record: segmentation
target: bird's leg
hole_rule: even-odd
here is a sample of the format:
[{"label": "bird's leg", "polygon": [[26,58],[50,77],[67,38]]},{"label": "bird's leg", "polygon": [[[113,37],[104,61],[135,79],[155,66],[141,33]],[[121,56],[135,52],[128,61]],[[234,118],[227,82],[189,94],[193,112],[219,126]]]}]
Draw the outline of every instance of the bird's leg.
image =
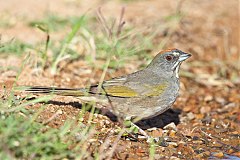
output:
[{"label": "bird's leg", "polygon": [[131,126],[135,128],[137,128],[137,129],[140,133],[141,134],[145,137],[143,138],[149,139],[150,137],[145,131],[132,122],[131,121]]},{"label": "bird's leg", "polygon": [[149,136],[145,131],[135,124],[130,120],[129,119],[125,119],[122,124],[127,128],[128,128],[127,132],[131,135],[134,133],[140,132],[139,133],[144,136],[144,138],[148,139],[149,137]]},{"label": "bird's leg", "polygon": [[137,132],[141,134],[142,136],[143,134],[143,139],[146,139],[146,142],[152,144],[150,143],[155,143],[160,145],[163,146],[167,146],[166,142],[164,138],[165,137],[154,137],[150,136],[142,129],[131,121],[132,120],[127,119],[123,120],[124,119],[118,119],[120,123],[121,124],[128,129],[126,129],[126,130],[130,137],[131,135],[131,138],[138,139],[138,137],[134,136],[134,133],[138,133]]},{"label": "bird's leg", "polygon": [[[126,118],[125,121],[125,126],[131,126],[129,127],[130,129],[130,134],[134,133],[135,130],[136,132],[136,128],[138,132],[144,136],[144,139],[146,139],[147,143],[156,143],[162,146],[166,146],[166,141],[165,143],[164,137],[154,137],[150,136],[142,129],[134,123],[132,121],[128,120],[126,122]],[[131,123],[128,123],[129,122]],[[129,125],[126,125],[127,124]]]},{"label": "bird's leg", "polygon": [[131,127],[130,130],[130,134],[132,134],[132,130],[133,132],[136,128],[138,131],[138,132],[144,136],[144,139],[146,139],[147,143],[154,143],[152,142],[157,143],[158,143],[162,141],[161,138],[163,137],[154,137],[150,136],[142,129],[132,122],[130,122]]}]

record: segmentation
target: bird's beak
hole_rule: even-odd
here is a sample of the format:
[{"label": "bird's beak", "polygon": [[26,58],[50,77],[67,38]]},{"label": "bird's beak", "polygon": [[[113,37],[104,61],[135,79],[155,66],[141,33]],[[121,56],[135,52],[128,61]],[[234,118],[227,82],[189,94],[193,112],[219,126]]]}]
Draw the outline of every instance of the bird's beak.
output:
[{"label": "bird's beak", "polygon": [[191,54],[186,53],[182,52],[182,53],[179,57],[178,61],[181,62],[189,58],[190,56],[191,58]]}]

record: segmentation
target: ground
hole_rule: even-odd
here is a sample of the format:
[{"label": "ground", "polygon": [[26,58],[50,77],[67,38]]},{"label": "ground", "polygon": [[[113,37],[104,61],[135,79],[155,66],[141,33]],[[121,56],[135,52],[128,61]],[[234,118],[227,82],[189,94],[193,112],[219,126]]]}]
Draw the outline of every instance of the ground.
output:
[{"label": "ground", "polygon": [[[240,96],[239,92],[240,84],[240,56],[239,52],[240,40],[240,32],[239,1],[235,0],[228,1],[222,0],[209,1],[205,0],[178,1],[156,0],[143,1],[137,0],[132,1],[124,0],[112,1],[96,0],[92,1],[78,0],[39,1],[25,0],[20,3],[15,0],[0,1],[0,32],[1,36],[0,55],[1,115],[2,121],[1,128],[10,128],[11,125],[4,124],[4,119],[16,114],[21,117],[32,120],[29,115],[36,115],[33,121],[43,126],[44,130],[40,127],[39,132],[43,134],[53,128],[60,130],[70,121],[74,123],[68,130],[72,133],[78,126],[81,130],[74,132],[74,138],[72,145],[67,145],[65,154],[56,158],[67,159],[76,158],[74,153],[78,153],[78,159],[206,159],[232,159],[240,157]],[[181,84],[180,95],[172,108],[163,114],[148,120],[141,121],[137,124],[150,135],[157,137],[165,137],[159,142],[148,143],[142,139],[136,139],[125,133],[121,136],[122,127],[113,116],[101,110],[94,111],[92,107],[85,112],[85,107],[80,100],[74,97],[53,96],[48,102],[38,99],[42,95],[30,95],[12,91],[13,86],[53,86],[73,88],[79,88],[99,82],[102,78],[107,79],[118,76],[131,73],[146,66],[155,55],[160,51],[168,48],[177,48],[192,54],[191,58],[182,64],[180,72],[180,78]],[[9,139],[9,141],[4,141],[1,156],[30,159],[43,157],[39,154],[19,152],[11,148],[9,135],[2,129],[0,133],[0,139]],[[117,34],[117,25],[122,11],[124,24],[121,34]],[[10,97],[17,101],[17,105],[3,106],[9,102]],[[77,34],[70,31],[72,26],[76,28]],[[13,139],[21,144],[13,146],[20,148],[22,141]],[[49,156],[55,154],[50,150],[48,154],[40,152]],[[58,56],[62,50],[65,56]],[[57,59],[53,57],[59,57],[59,61],[54,65]],[[48,34],[51,42],[46,41]],[[80,20],[83,15],[88,18]],[[105,27],[113,25],[113,29]],[[76,24],[81,24],[78,29]],[[73,33],[72,38],[68,33]],[[15,109],[20,105],[20,109]]]}]

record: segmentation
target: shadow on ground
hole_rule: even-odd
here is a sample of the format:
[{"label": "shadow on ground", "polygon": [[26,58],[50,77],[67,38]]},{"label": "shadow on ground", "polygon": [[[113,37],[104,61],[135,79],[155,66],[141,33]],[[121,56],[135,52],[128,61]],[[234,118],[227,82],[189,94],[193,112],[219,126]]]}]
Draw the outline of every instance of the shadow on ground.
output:
[{"label": "shadow on ground", "polygon": [[[143,129],[147,129],[155,127],[158,128],[162,128],[168,124],[172,122],[176,123],[174,124],[176,125],[180,123],[179,114],[180,116],[181,110],[179,109],[168,109],[168,110],[161,114],[157,116],[147,119],[136,122],[136,125]],[[76,108],[82,109],[82,104],[78,102],[67,102],[55,101],[51,100],[46,103],[45,104],[62,105],[69,105]],[[106,116],[113,122],[117,122],[117,116],[108,110],[104,108],[105,109],[96,109],[96,113],[101,114]],[[90,111],[92,107],[93,106],[89,105],[90,107],[87,108],[87,111]]]}]

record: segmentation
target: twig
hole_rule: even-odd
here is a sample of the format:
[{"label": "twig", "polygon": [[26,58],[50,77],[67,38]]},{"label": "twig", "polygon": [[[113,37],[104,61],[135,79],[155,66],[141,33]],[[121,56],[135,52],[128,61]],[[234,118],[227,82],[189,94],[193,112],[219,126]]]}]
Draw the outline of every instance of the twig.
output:
[{"label": "twig", "polygon": [[122,8],[121,12],[118,26],[117,31],[117,36],[119,36],[125,23],[125,21],[123,21],[123,17],[125,12],[125,7],[122,7]]},{"label": "twig", "polygon": [[97,14],[98,16],[97,17],[99,21],[102,25],[105,31],[109,38],[110,36],[111,38],[112,33],[110,28],[108,27],[107,22],[101,11],[101,7],[99,7]]},{"label": "twig", "polygon": [[62,111],[60,110],[59,110],[55,113],[48,119],[44,122],[42,123],[45,125],[52,121],[53,120],[59,115],[60,115]]},{"label": "twig", "polygon": [[176,14],[180,14],[181,12],[182,6],[185,0],[179,0],[177,4],[176,10]]},{"label": "twig", "polygon": [[119,141],[122,135],[125,131],[125,129],[122,129],[120,133],[118,135],[113,145],[111,150],[108,152],[108,157],[105,159],[109,160],[113,158],[112,157],[114,153],[114,152],[116,149]]}]

